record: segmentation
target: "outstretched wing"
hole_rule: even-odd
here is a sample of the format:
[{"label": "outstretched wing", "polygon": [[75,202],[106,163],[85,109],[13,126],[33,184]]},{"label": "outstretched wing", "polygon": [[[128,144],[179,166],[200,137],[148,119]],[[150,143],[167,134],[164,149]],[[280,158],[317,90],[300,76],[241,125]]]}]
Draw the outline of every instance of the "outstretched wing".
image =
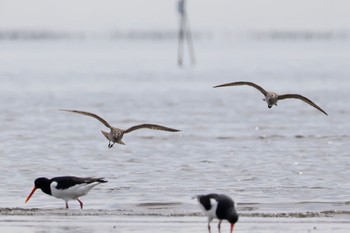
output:
[{"label": "outstretched wing", "polygon": [[128,133],[132,131],[140,129],[145,128],[156,130],[161,130],[165,131],[176,132],[181,131],[176,129],[175,129],[153,124],[140,124],[142,125],[137,125],[129,128],[124,131],[124,133]]},{"label": "outstretched wing", "polygon": [[228,83],[216,86],[213,87],[215,88],[220,87],[233,86],[237,86],[246,85],[251,86],[255,88],[261,92],[265,97],[267,93],[267,91],[260,86],[252,82],[239,81],[237,82]]},{"label": "outstretched wing", "polygon": [[322,112],[326,115],[329,115],[326,112],[313,102],[309,99],[301,95],[297,94],[286,94],[284,95],[279,95],[278,98],[280,100],[290,98],[299,99],[312,106]]},{"label": "outstretched wing", "polygon": [[102,118],[95,114],[88,112],[76,110],[68,110],[64,109],[60,109],[58,110],[64,111],[76,113],[92,117],[98,120],[102,123],[107,127],[111,129],[112,129],[112,126],[106,121]]}]

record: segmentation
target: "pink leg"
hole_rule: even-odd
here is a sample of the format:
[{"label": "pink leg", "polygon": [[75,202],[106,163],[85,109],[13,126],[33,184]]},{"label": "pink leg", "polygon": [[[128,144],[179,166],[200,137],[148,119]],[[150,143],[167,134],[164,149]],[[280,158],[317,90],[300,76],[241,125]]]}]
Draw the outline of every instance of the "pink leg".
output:
[{"label": "pink leg", "polygon": [[234,228],[234,224],[231,224],[231,226],[230,233],[232,233]]},{"label": "pink leg", "polygon": [[81,209],[83,209],[83,204],[77,197],[77,199],[80,204]]},{"label": "pink leg", "polygon": [[208,223],[208,229],[209,233],[211,233],[211,230],[210,223]]},{"label": "pink leg", "polygon": [[219,220],[218,227],[218,232],[221,233],[221,224],[222,220]]}]

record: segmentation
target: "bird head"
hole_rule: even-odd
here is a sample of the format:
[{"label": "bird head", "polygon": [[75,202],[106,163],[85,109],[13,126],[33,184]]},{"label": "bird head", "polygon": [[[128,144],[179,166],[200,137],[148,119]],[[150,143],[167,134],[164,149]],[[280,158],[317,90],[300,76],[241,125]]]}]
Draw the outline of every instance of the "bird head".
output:
[{"label": "bird head", "polygon": [[228,222],[232,223],[231,224],[231,228],[230,233],[234,232],[233,231],[234,226],[237,221],[238,221],[239,217],[239,216],[235,210],[231,210],[230,214],[228,214],[227,218]]},{"label": "bird head", "polygon": [[232,224],[234,224],[238,221],[239,217],[239,216],[235,210],[233,211],[228,215],[227,220]]},{"label": "bird head", "polygon": [[26,203],[27,203],[34,193],[38,188],[42,190],[46,193],[47,193],[46,189],[49,188],[49,179],[48,179],[44,177],[39,177],[41,178],[37,178],[34,182],[34,187],[28,196],[25,202]]}]

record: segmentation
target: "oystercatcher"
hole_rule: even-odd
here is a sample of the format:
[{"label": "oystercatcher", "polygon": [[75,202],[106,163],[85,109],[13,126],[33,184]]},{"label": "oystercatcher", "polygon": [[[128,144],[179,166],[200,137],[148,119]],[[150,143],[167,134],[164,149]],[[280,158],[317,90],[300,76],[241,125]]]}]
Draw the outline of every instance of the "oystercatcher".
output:
[{"label": "oystercatcher", "polygon": [[125,130],[113,127],[106,121],[97,115],[95,114],[83,111],[73,110],[69,110],[61,109],[59,110],[64,111],[76,113],[92,117],[98,120],[102,123],[108,128],[110,129],[110,133],[101,130],[102,134],[109,140],[108,148],[112,148],[115,143],[117,143],[125,145],[125,143],[121,141],[124,135],[125,134],[139,129],[146,128],[156,130],[161,130],[165,131],[176,132],[181,131],[179,130],[170,128],[163,126],[152,124],[142,124],[131,127]]},{"label": "oystercatcher", "polygon": [[221,230],[221,224],[222,220],[227,220],[231,225],[230,233],[234,232],[233,231],[234,224],[238,221],[239,216],[235,209],[234,201],[229,197],[225,195],[221,194],[210,194],[206,195],[200,195],[196,196],[197,199],[200,205],[202,210],[208,217],[208,229],[209,233],[211,232],[210,222],[214,219],[214,218],[219,219],[218,227],[219,233]]},{"label": "oystercatcher", "polygon": [[213,87],[215,88],[219,87],[234,86],[247,85],[255,88],[261,92],[265,97],[263,100],[267,102],[268,106],[268,108],[270,108],[274,105],[278,106],[277,105],[278,100],[281,100],[290,98],[297,99],[301,100],[317,109],[322,112],[326,115],[328,115],[326,112],[313,102],[309,99],[301,95],[297,94],[289,94],[279,95],[273,92],[269,92],[264,89],[260,86],[252,82],[239,81],[239,82],[228,83],[216,86]]},{"label": "oystercatcher", "polygon": [[92,188],[101,183],[106,183],[107,181],[102,178],[83,177],[85,178],[70,176],[63,176],[61,177],[55,177],[50,179],[43,177],[37,178],[34,182],[34,188],[28,196],[25,202],[26,204],[31,197],[38,188],[42,190],[42,192],[60,199],[62,199],[65,201],[67,210],[69,208],[68,203],[69,200],[77,200],[80,204],[81,209],[83,209],[83,203],[79,199],[79,197],[86,195]]}]

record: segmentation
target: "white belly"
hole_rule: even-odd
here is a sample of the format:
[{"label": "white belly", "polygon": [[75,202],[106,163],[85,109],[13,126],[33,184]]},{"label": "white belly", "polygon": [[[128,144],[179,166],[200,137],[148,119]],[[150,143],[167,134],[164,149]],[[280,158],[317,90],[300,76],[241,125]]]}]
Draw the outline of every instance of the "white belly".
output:
[{"label": "white belly", "polygon": [[56,189],[57,183],[58,182],[52,182],[50,186],[51,190],[51,195],[57,198],[62,199],[66,201],[71,200],[76,200],[78,197],[86,195],[92,188],[99,184],[99,182],[95,182],[88,184],[84,183],[75,185],[66,189]]},{"label": "white belly", "polygon": [[211,209],[209,210],[207,210],[199,203],[202,210],[208,217],[208,222],[210,222],[215,218],[217,218],[216,211],[218,204],[218,203],[215,199],[211,198],[210,197]]}]

